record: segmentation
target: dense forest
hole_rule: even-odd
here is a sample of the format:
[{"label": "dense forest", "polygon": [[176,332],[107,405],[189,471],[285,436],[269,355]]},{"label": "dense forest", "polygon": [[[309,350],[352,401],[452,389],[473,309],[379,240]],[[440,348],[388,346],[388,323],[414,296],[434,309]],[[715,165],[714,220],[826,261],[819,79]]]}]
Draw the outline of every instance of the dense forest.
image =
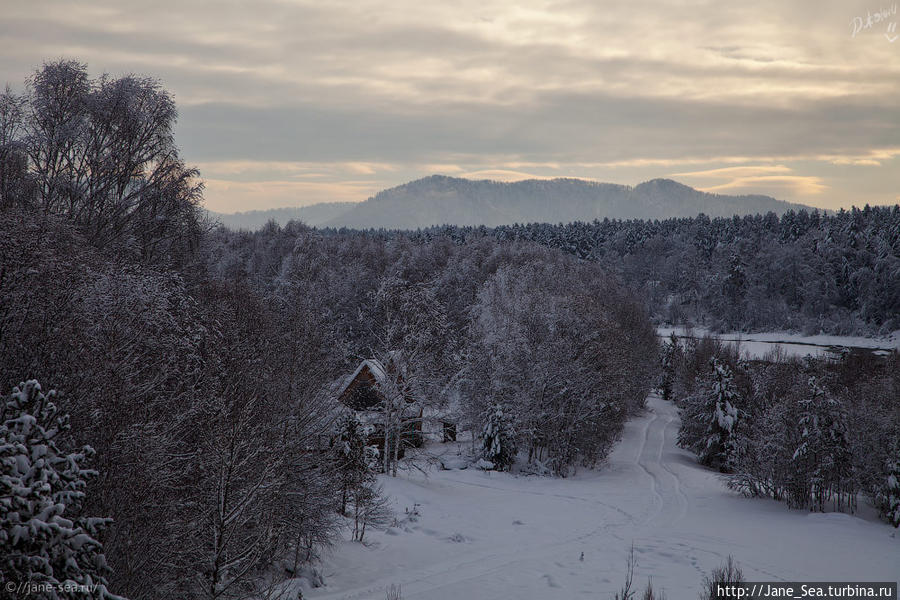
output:
[{"label": "dense forest", "polygon": [[500,240],[526,240],[564,251],[586,261],[597,262],[637,292],[658,322],[703,324],[715,330],[750,331],[785,329],[807,333],[860,334],[887,334],[900,328],[900,207],[867,207],[823,215],[815,211],[788,211],[779,218],[774,214],[712,219],[705,216],[657,221],[630,221],[608,220],[563,225],[541,224],[503,226],[492,229],[446,227],[429,229],[413,234],[411,238],[426,241],[446,235],[461,243],[474,237],[490,236]]},{"label": "dense forest", "polygon": [[[333,390],[363,358],[378,358],[402,372],[402,398],[454,417],[459,430],[472,432],[488,468],[507,469],[520,451],[523,468],[562,476],[603,462],[630,416],[640,410],[657,371],[657,337],[641,300],[601,266],[535,243],[482,237],[461,243],[445,235],[426,244],[376,232],[318,232],[297,223],[246,234],[213,227],[203,219],[199,174],[183,162],[172,134],[177,114],[171,95],[154,79],[134,76],[92,78],[80,62],[48,62],[26,82],[25,92],[0,94],[0,289],[0,570],[4,581],[29,581],[34,597],[244,598],[275,590],[280,580],[310,570],[321,552],[348,528],[358,541],[387,518],[374,473],[398,473],[398,453],[373,457],[362,423],[335,399]],[[399,440],[400,419],[383,423],[390,439]],[[406,410],[385,394],[385,416]]]}]

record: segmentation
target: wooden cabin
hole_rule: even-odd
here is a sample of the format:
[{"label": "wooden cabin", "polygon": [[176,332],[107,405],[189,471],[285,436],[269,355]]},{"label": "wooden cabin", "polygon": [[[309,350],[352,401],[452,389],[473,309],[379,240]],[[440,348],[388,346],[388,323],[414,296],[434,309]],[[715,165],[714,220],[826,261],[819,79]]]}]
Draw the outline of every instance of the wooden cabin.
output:
[{"label": "wooden cabin", "polygon": [[390,395],[402,395],[401,409],[401,445],[398,452],[401,457],[405,446],[421,446],[423,441],[422,430],[423,408],[418,404],[405,383],[397,353],[390,353],[387,365],[374,358],[363,360],[352,374],[344,380],[337,391],[337,398],[342,404],[355,411],[363,422],[373,426],[373,432],[369,437],[369,444],[378,447],[380,451],[384,451],[384,408]]}]

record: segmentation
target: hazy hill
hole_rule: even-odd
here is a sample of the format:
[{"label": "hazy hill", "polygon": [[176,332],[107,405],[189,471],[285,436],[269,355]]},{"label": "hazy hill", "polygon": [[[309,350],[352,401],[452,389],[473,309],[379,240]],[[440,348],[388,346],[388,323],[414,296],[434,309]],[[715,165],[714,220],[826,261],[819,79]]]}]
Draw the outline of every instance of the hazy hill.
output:
[{"label": "hazy hill", "polygon": [[299,219],[315,227],[382,228],[413,229],[441,224],[494,226],[513,223],[591,221],[595,219],[660,219],[672,217],[693,217],[700,213],[713,217],[773,212],[777,214],[809,207],[780,201],[765,195],[732,196],[706,193],[668,179],[655,179],[633,187],[575,179],[527,180],[509,183],[484,180],[472,180],[434,175],[382,191],[362,203],[332,203],[216,216],[227,226],[234,228],[257,229],[271,219],[283,224],[292,219]]},{"label": "hazy hill", "polygon": [[357,204],[348,202],[337,202],[335,203],[323,203],[299,207],[289,207],[266,210],[258,210],[228,214],[208,211],[211,217],[231,229],[258,230],[269,221],[273,220],[283,225],[292,220],[300,220],[313,227],[321,226],[346,212]]},{"label": "hazy hill", "polygon": [[780,214],[792,209],[807,208],[761,195],[729,196],[702,192],[671,180],[657,179],[643,183],[635,187],[574,179],[530,180],[508,183],[483,180],[478,181],[434,175],[383,191],[366,201],[353,206],[346,212],[327,222],[328,226],[358,228],[378,227],[410,229],[441,224],[494,226],[513,223],[590,221],[596,219],[654,219],[695,216],[701,212],[713,217],[773,212]]}]

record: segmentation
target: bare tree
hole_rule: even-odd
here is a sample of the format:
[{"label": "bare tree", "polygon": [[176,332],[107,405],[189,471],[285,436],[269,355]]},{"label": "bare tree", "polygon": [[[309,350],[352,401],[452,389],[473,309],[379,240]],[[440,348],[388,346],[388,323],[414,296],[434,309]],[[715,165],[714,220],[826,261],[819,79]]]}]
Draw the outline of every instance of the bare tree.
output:
[{"label": "bare tree", "polygon": [[179,157],[173,134],[177,113],[173,99],[155,79],[130,75],[114,79],[107,75],[91,80],[84,64],[69,59],[46,63],[28,79],[26,95],[18,97],[8,89],[0,98],[0,205],[14,203],[25,208],[33,205],[45,215],[60,214],[72,220],[95,247],[123,249],[146,263],[173,265],[182,263],[198,242],[201,231],[198,205],[202,190],[197,171],[186,167]]}]

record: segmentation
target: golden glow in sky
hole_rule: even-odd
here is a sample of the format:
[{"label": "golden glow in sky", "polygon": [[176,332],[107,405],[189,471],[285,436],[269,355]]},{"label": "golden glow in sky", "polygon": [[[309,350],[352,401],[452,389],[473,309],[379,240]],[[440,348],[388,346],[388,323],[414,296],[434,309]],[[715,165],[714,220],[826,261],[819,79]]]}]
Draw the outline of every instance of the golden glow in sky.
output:
[{"label": "golden glow in sky", "polygon": [[225,212],[334,201],[359,201],[381,189],[432,173],[509,180],[531,177],[578,177],[628,184],[665,176],[702,189],[726,193],[761,193],[823,208],[897,202],[900,191],[900,42],[890,24],[899,18],[892,2],[702,2],[490,1],[424,2],[417,0],[322,2],[263,0],[250,3],[194,2],[47,2],[6,4],[0,26],[0,76],[16,86],[43,61],[66,56],[86,62],[92,72],[154,74],[176,97],[180,110],[177,139],[187,163],[198,165],[207,183],[207,206]]}]

